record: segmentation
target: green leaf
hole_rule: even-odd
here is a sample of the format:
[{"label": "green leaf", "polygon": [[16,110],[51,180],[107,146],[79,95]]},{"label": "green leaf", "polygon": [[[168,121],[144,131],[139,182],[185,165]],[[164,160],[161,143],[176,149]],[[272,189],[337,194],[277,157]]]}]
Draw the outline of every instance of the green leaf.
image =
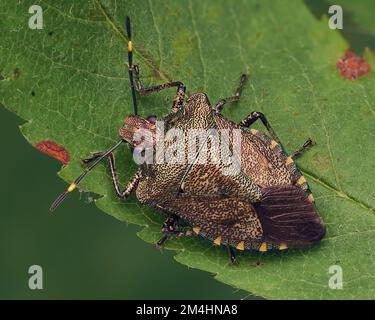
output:
[{"label": "green leaf", "polygon": [[[181,80],[187,85],[188,93],[203,91],[207,93],[212,103],[233,93],[241,71],[250,72],[250,78],[239,105],[226,105],[224,115],[237,122],[255,109],[266,114],[288,151],[294,151],[310,136],[318,144],[298,162],[314,193],[318,208],[327,226],[327,235],[320,244],[308,249],[265,253],[246,252],[239,255],[239,266],[229,266],[226,250],[197,237],[171,240],[167,247],[176,250],[176,260],[188,266],[210,272],[220,281],[263,297],[276,299],[289,298],[374,298],[375,201],[373,187],[375,175],[375,147],[374,143],[375,99],[373,72],[357,81],[343,80],[336,68],[336,62],[348,45],[338,32],[329,29],[326,22],[316,20],[301,1],[247,1],[126,1],[41,1],[2,2],[0,24],[3,31],[0,45],[1,71],[0,91],[1,103],[27,121],[20,129],[31,145],[43,140],[52,140],[65,147],[71,154],[73,161],[60,172],[61,177],[69,182],[81,172],[80,158],[110,147],[118,138],[118,130],[125,116],[133,113],[126,67],[127,46],[122,26],[126,14],[132,17],[134,37],[135,61],[140,64],[145,85],[162,83],[168,80]],[[134,197],[124,201],[117,199],[104,166],[100,166],[83,181],[82,187],[103,196],[96,203],[103,211],[121,220],[144,226],[138,236],[152,244],[161,236],[160,229],[162,218],[155,212],[139,205]],[[141,98],[139,107],[141,115],[166,114],[172,103],[174,90]],[[128,148],[124,148],[117,153],[121,181],[124,185],[136,168]],[[36,2],[44,9],[44,29],[31,31],[28,26],[28,8]],[[343,290],[329,289],[329,268],[334,264],[343,268]],[[370,52],[366,56],[374,69],[375,57]]]}]

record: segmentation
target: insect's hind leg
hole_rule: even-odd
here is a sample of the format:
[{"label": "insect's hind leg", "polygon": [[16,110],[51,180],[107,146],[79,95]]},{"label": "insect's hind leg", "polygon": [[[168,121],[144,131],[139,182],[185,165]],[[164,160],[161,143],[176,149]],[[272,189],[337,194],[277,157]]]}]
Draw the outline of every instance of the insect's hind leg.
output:
[{"label": "insect's hind leg", "polygon": [[183,231],[178,229],[178,219],[179,219],[176,215],[172,215],[167,218],[163,224],[162,231],[164,233],[163,237],[156,242],[156,248],[161,249],[164,245],[167,240],[172,237],[180,237],[193,235],[191,230],[187,230]]},{"label": "insect's hind leg", "polygon": [[146,95],[166,89],[174,87],[177,87],[177,92],[173,104],[172,108],[172,112],[177,112],[182,106],[184,101],[186,89],[185,85],[179,81],[175,81],[166,83],[159,85],[147,87],[144,87],[140,79],[139,65],[134,65],[135,81],[135,88],[140,95],[142,96]]},{"label": "insect's hind leg", "polygon": [[[122,192],[117,178],[117,176],[114,156],[113,153],[109,153],[107,156],[108,165],[110,172],[113,185],[116,192],[117,196],[121,198],[125,198],[129,197],[132,192],[137,188],[139,180],[139,172],[138,170],[128,183],[124,190]],[[102,152],[100,152],[93,154],[92,158],[82,159],[83,164],[87,164],[95,160],[103,154]]]},{"label": "insect's hind leg", "polygon": [[267,130],[270,134],[273,140],[275,140],[278,144],[282,145],[281,144],[280,140],[271,126],[269,122],[263,113],[255,111],[253,111],[239,123],[240,126],[246,128],[250,127],[253,123],[259,119],[260,119]]},{"label": "insect's hind leg", "polygon": [[[264,114],[260,112],[254,111],[249,115],[242,120],[239,124],[242,127],[247,128],[251,126],[256,120],[260,119],[267,130],[270,134],[273,140],[276,141],[282,148],[282,144],[280,140],[267,119]],[[294,152],[292,153],[291,158],[294,160],[301,156],[308,148],[314,145],[314,142],[309,138],[303,145],[303,146]]]},{"label": "insect's hind leg", "polygon": [[242,91],[245,84],[248,78],[248,75],[246,74],[242,74],[240,78],[240,81],[238,86],[236,90],[234,95],[230,97],[225,98],[218,101],[214,107],[214,110],[217,112],[215,113],[220,113],[222,110],[225,104],[234,102],[238,102],[241,96]]},{"label": "insect's hind leg", "polygon": [[305,141],[305,142],[299,149],[295,151],[291,154],[291,158],[294,160],[300,157],[306,150],[315,145],[314,141],[309,138]]}]

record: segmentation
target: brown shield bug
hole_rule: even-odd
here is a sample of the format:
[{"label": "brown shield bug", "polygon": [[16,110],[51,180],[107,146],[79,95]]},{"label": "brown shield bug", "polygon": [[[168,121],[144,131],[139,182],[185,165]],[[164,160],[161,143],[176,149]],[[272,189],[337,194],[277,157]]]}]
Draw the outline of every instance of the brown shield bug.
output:
[{"label": "brown shield bug", "polygon": [[[293,161],[307,148],[313,144],[309,138],[300,149],[290,155],[286,154],[279,139],[264,115],[259,112],[253,112],[239,123],[235,123],[223,117],[220,112],[225,104],[238,101],[247,78],[246,74],[241,76],[239,85],[234,95],[219,101],[212,108],[205,93],[196,93],[185,99],[185,85],[178,81],[145,88],[141,83],[139,66],[132,64],[132,47],[130,21],[127,16],[126,25],[128,40],[128,54],[129,74],[135,114],[125,118],[123,127],[119,129],[121,139],[107,151],[97,153],[84,161],[88,166],[80,176],[55,200],[50,209],[54,210],[88,173],[103,159],[107,160],[116,194],[122,198],[126,198],[134,191],[141,204],[148,205],[167,216],[162,229],[164,235],[156,244],[161,247],[168,238],[186,236],[197,234],[212,241],[217,245],[226,245],[229,251],[231,261],[235,262],[235,250],[255,249],[264,252],[271,249],[283,250],[292,247],[304,247],[318,242],[325,235],[325,227],[317,212],[311,192],[305,179]],[[175,130],[183,134],[179,144],[175,145],[172,158],[179,151],[185,151],[189,141],[196,141],[197,135],[191,140],[187,138],[192,131],[207,132],[198,146],[193,144],[193,152],[183,152],[182,161],[143,162],[124,190],[122,191],[117,180],[113,151],[126,141],[136,151],[142,145],[144,153],[151,150],[153,156],[159,144],[168,149],[173,145],[174,139],[162,141],[158,132],[156,117],[152,116],[146,119],[137,115],[136,91],[142,96],[173,87],[178,89],[170,113],[161,119],[167,131]],[[222,160],[223,155],[233,154],[238,146],[237,159],[241,166],[230,166]],[[249,127],[259,118],[270,136]],[[228,149],[218,148],[213,152],[214,141],[220,131],[227,133],[227,139],[222,136],[217,140]],[[200,157],[208,150],[209,160],[201,164]],[[178,224],[181,219],[188,224],[189,228],[181,228]],[[229,140],[237,134],[239,144]],[[138,139],[134,137],[142,132],[149,132]]]}]

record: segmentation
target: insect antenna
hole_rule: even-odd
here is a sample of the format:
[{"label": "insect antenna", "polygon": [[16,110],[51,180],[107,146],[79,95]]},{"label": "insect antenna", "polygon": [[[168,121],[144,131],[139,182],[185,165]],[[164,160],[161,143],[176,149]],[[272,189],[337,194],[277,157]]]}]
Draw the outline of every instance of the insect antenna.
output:
[{"label": "insect antenna", "polygon": [[50,211],[54,211],[65,199],[69,193],[76,189],[77,186],[80,182],[92,169],[98,165],[100,161],[107,157],[109,153],[113,152],[115,149],[119,147],[124,140],[121,139],[114,145],[94,160],[94,162],[83,171],[69,186],[66,191],[59,195],[56,199],[52,204],[50,208]]},{"label": "insect antenna", "polygon": [[[118,147],[125,141],[121,139],[114,145],[109,149],[93,160],[92,164],[85,169],[69,186],[66,191],[59,195],[52,204],[49,211],[54,211],[65,199],[69,193],[76,189],[77,186],[83,178],[105,158]],[[130,19],[128,15],[126,18],[125,25],[128,41],[128,70],[131,89],[131,92],[133,103],[134,116],[138,114],[138,108],[136,94],[134,85],[133,68],[133,50],[131,36],[131,28]]]},{"label": "insect antenna", "polygon": [[126,19],[125,24],[125,28],[127,33],[128,43],[128,70],[131,89],[131,92],[133,101],[133,105],[134,115],[138,115],[138,108],[136,94],[134,85],[133,74],[133,50],[131,36],[131,25],[129,16],[127,16]]}]

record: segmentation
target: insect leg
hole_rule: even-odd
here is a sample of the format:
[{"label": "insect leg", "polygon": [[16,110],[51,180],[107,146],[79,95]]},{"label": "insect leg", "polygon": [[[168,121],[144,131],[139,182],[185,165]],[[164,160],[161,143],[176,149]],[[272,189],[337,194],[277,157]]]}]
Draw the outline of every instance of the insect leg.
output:
[{"label": "insect leg", "polygon": [[179,110],[183,103],[185,95],[186,88],[184,84],[183,83],[179,81],[175,81],[166,83],[159,85],[147,87],[144,87],[140,79],[139,65],[134,65],[133,68],[134,68],[135,76],[135,88],[139,93],[142,96],[146,95],[166,89],[174,87],[177,87],[177,90],[175,98],[173,104],[172,108],[172,112],[176,112]]},{"label": "insect leg", "polygon": [[[138,184],[139,177],[139,173],[137,172],[132,178],[129,182],[124,191],[121,191],[118,181],[117,176],[115,164],[115,161],[113,153],[109,153],[106,157],[107,157],[108,164],[110,171],[113,184],[117,195],[121,198],[127,198],[131,193],[131,192],[135,190]],[[83,164],[87,164],[95,160],[100,157],[105,153],[102,152],[98,152],[93,154],[91,158],[82,159]]]},{"label": "insect leg", "polygon": [[238,86],[236,90],[234,95],[230,97],[225,98],[218,101],[214,107],[214,110],[217,112],[215,113],[220,113],[222,109],[225,104],[239,101],[244,86],[248,78],[249,77],[245,74],[242,74],[240,78],[240,81]]},{"label": "insect leg", "polygon": [[188,236],[192,235],[192,231],[188,230],[184,231],[178,230],[177,221],[178,223],[178,217],[174,215],[171,215],[171,216],[167,218],[163,224],[162,231],[164,235],[158,242],[157,240],[156,247],[158,248],[162,248],[166,241],[171,237],[177,237]]},{"label": "insect leg", "polygon": [[124,190],[122,192],[121,190],[118,182],[116,170],[115,165],[115,160],[112,152],[107,157],[109,167],[112,180],[117,196],[121,198],[126,198],[137,188],[139,181],[140,175],[139,170],[137,171],[128,183]]},{"label": "insect leg", "polygon": [[228,251],[228,255],[231,263],[234,264],[237,262],[236,256],[236,252],[234,248],[228,245],[227,247]]},{"label": "insect leg", "polygon": [[[131,193],[131,192],[135,190],[138,184],[139,178],[139,172],[136,172],[136,173],[131,179],[124,190],[125,191],[121,191],[118,181],[117,176],[115,164],[115,161],[113,153],[109,153],[106,157],[107,157],[108,165],[109,167],[112,180],[117,196],[121,198],[127,198]],[[82,159],[83,164],[87,164],[95,160],[103,155],[103,152],[93,153],[92,157],[86,159]]]},{"label": "insect leg", "polygon": [[97,153],[93,153],[91,157],[82,159],[81,160],[83,164],[88,164],[92,162],[100,157],[105,153],[103,152],[95,152]]},{"label": "insect leg", "polygon": [[158,248],[162,248],[165,242],[171,237],[170,233],[174,231],[175,231],[177,223],[177,217],[175,216],[171,216],[167,218],[163,224],[162,231],[164,234],[162,238],[157,241],[156,246]]},{"label": "insect leg", "polygon": [[159,239],[155,245],[157,249],[162,249],[165,243],[170,237],[169,235],[165,235],[160,239]]},{"label": "insect leg", "polygon": [[241,126],[246,128],[253,124],[256,120],[260,119],[272,137],[272,139],[276,141],[277,143],[281,145],[280,139],[278,137],[275,132],[272,128],[270,124],[266,118],[263,113],[255,111],[253,112],[242,120],[239,124]]},{"label": "insect leg", "polygon": [[303,146],[291,154],[292,159],[294,160],[300,157],[304,152],[305,151],[309,148],[315,144],[310,138],[302,145]]},{"label": "insect leg", "polygon": [[[252,124],[257,120],[260,119],[272,137],[272,139],[282,146],[280,139],[278,137],[263,113],[255,111],[254,111],[240,122],[239,125],[243,127],[248,127]],[[302,155],[305,150],[314,145],[314,142],[309,138],[303,145],[301,148],[292,153],[291,158],[292,160],[296,159]]]}]

